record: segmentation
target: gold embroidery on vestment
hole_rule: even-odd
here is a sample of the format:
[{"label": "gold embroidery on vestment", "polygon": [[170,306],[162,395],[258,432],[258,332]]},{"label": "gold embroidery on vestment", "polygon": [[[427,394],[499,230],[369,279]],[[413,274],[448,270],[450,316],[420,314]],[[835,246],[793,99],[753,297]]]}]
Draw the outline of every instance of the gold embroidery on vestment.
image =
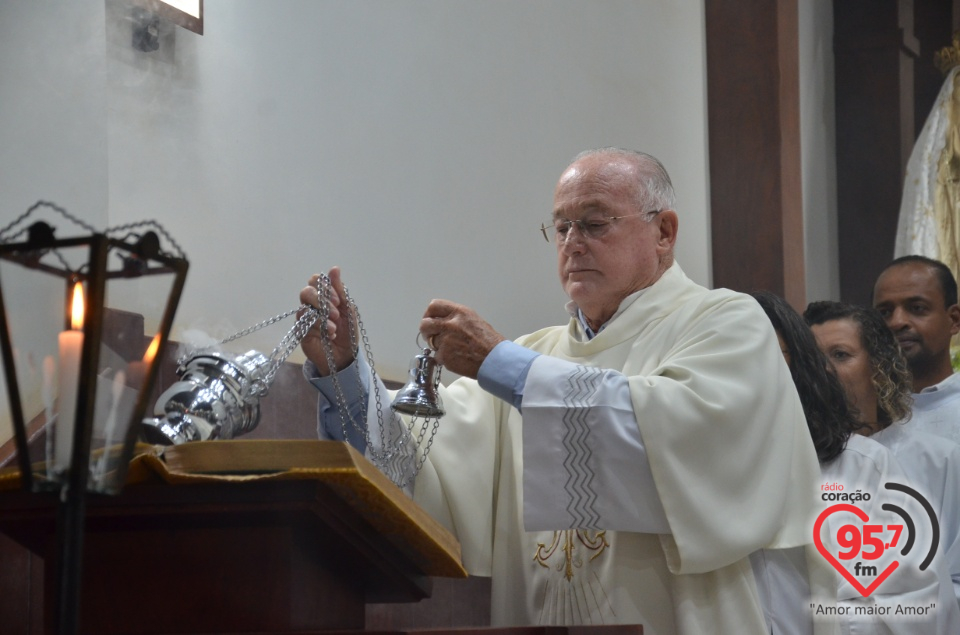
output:
[{"label": "gold embroidery on vestment", "polygon": [[533,559],[543,568],[551,568],[550,559],[559,560],[559,558],[553,558],[560,549],[564,555],[562,560],[553,565],[556,570],[564,573],[564,577],[569,581],[574,577],[574,570],[583,566],[583,561],[578,544],[590,552],[594,552],[588,560],[592,561],[601,555],[609,545],[606,539],[606,531],[576,530],[554,531],[550,546],[540,542]]}]

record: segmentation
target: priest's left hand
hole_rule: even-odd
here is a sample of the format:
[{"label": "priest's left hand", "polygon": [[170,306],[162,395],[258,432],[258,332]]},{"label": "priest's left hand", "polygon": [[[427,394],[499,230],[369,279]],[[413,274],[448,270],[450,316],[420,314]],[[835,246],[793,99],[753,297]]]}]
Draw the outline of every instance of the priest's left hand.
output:
[{"label": "priest's left hand", "polygon": [[444,300],[432,300],[427,308],[420,324],[420,331],[424,339],[436,352],[437,361],[454,373],[475,379],[482,363],[491,350],[500,342],[506,339],[469,307]]}]

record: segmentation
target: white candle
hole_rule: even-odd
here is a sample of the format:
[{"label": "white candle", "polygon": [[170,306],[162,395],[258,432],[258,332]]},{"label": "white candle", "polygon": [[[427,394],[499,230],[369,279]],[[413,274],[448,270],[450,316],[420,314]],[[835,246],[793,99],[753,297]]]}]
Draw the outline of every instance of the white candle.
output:
[{"label": "white candle", "polygon": [[127,379],[125,371],[121,370],[116,372],[112,381],[111,394],[112,399],[105,427],[105,437],[103,449],[93,475],[93,484],[99,492],[105,486],[104,477],[107,472],[112,469],[113,463],[112,444],[113,446],[118,415],[118,411],[121,411],[124,392],[131,392],[126,386]]},{"label": "white candle", "polygon": [[43,382],[42,393],[47,431],[45,438],[45,456],[47,476],[52,477],[55,469],[54,436],[51,432],[51,424],[54,420],[56,410],[55,405],[56,393],[55,384],[57,380],[56,361],[51,354],[43,358]]},{"label": "white candle", "polygon": [[58,471],[67,469],[70,464],[75,424],[80,365],[84,338],[82,331],[84,307],[81,282],[74,286],[71,317],[71,329],[59,333],[59,391],[58,395],[59,409],[55,434],[55,467]]}]

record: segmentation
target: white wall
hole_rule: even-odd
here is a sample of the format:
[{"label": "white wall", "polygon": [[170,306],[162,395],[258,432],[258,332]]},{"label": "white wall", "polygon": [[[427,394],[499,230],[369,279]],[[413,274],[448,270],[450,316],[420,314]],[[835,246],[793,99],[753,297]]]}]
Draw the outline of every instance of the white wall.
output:
[{"label": "white wall", "polygon": [[[160,52],[142,53],[131,48],[131,12],[121,0],[93,0],[9,1],[0,4],[0,139],[3,143],[2,199],[9,218],[39,197],[51,198],[97,225],[112,225],[150,218],[159,221],[178,239],[192,263],[176,329],[199,328],[221,337],[295,306],[298,293],[310,274],[339,264],[368,328],[377,364],[385,376],[402,377],[414,352],[418,321],[429,299],[443,297],[470,304],[509,337],[566,320],[551,247],[538,235],[538,224],[550,214],[554,181],[577,150],[614,144],[646,150],[661,158],[674,178],[681,217],[679,258],[691,278],[710,283],[703,24],[702,2],[538,0],[379,0],[207,0],[203,37],[178,28],[165,32]],[[231,346],[269,351],[293,322],[289,321]]]},{"label": "white wall", "polygon": [[[61,203],[86,222],[101,228],[107,225],[107,123],[106,68],[103,2],[88,0],[74,2],[40,3],[27,0],[6,0],[0,4],[0,228],[6,228],[40,198]],[[4,375],[0,367],[0,446],[13,436]],[[57,221],[59,239],[86,232],[42,208],[30,220]],[[7,303],[19,301],[16,291],[6,299]]]},{"label": "white wall", "polygon": [[[388,2],[207,0],[203,37],[178,29],[168,63],[148,63],[120,37],[110,39],[110,222],[155,216],[180,240],[193,265],[177,323],[224,335],[292,307],[309,274],[339,264],[368,328],[378,364],[385,376],[402,377],[415,351],[418,320],[430,298],[443,297],[470,304],[510,338],[566,319],[551,248],[536,229],[550,214],[554,181],[576,151],[604,144],[640,148],[659,156],[674,176],[682,219],[680,258],[691,276],[709,283],[702,3],[535,1],[405,0]],[[271,348],[290,324],[240,341],[236,347]]]},{"label": "white wall", "polygon": [[799,3],[799,26],[801,150],[806,288],[807,301],[824,300],[840,300],[837,228],[837,202],[835,128],[835,110],[833,36],[833,4],[831,0],[812,0]]},{"label": "white wall", "polygon": [[[39,199],[58,201],[89,223],[102,227],[107,221],[107,134],[106,68],[103,3],[93,0],[46,2],[39,3],[28,0],[6,0],[0,4],[0,178],[0,227],[5,227]],[[57,236],[63,238],[70,235],[65,226]]]}]

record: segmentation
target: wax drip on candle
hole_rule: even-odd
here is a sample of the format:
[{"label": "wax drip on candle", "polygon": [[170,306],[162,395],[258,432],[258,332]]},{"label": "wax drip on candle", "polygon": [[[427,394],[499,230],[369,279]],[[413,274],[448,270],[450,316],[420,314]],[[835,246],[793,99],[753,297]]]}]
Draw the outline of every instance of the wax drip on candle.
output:
[{"label": "wax drip on candle", "polygon": [[115,374],[112,382],[111,393],[112,400],[105,428],[105,440],[103,450],[94,473],[94,481],[96,485],[102,485],[102,481],[111,461],[112,446],[115,441],[115,431],[117,424],[118,411],[126,382],[126,373],[122,369]]},{"label": "wax drip on candle", "polygon": [[54,385],[56,378],[56,362],[51,354],[43,358],[42,371],[43,375],[42,395],[47,433],[45,437],[45,458],[48,476],[52,476],[52,468],[55,464],[53,423],[55,415],[55,390]]}]

